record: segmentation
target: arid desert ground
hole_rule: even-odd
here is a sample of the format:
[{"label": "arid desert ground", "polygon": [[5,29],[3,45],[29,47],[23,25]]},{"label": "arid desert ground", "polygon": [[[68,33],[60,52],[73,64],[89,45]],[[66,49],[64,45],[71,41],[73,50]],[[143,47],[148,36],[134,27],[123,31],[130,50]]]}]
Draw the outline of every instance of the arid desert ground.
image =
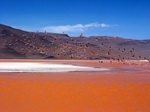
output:
[{"label": "arid desert ground", "polygon": [[44,63],[49,64],[51,63],[69,65],[87,67],[103,68],[107,68],[109,70],[95,71],[81,71],[59,72],[22,72],[24,71],[16,72],[2,72],[2,68],[0,68],[1,72],[0,73],[0,112],[150,112],[150,63],[147,61],[127,61],[123,62],[111,61],[87,60],[0,60],[0,63],[34,63]]}]

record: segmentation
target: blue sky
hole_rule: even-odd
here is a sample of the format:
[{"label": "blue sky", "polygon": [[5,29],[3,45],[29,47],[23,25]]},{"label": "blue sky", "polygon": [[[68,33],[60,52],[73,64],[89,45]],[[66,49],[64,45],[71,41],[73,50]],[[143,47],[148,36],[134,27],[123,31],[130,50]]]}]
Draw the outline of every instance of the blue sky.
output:
[{"label": "blue sky", "polygon": [[72,36],[78,36],[82,32],[86,36],[97,35],[118,36],[126,38],[135,39],[150,39],[150,0],[0,0],[0,23],[8,25],[14,27],[29,31],[42,31],[46,30],[48,32],[56,32],[60,33],[64,32]]}]

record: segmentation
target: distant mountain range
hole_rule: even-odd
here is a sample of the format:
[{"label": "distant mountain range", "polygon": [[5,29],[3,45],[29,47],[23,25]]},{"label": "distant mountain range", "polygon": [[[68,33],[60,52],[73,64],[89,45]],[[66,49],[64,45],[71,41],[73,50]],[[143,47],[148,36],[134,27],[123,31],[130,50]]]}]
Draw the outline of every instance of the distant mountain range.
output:
[{"label": "distant mountain range", "polygon": [[49,33],[45,32],[29,32],[18,29],[13,28],[5,25],[0,24],[0,58],[3,59],[86,59],[93,59],[120,59],[118,60],[127,59],[133,59],[131,60],[138,59],[142,60],[145,59],[150,59],[150,40],[136,40],[126,39],[118,37],[104,36],[98,36],[82,37],[84,36],[78,37],[71,37],[66,34]]}]

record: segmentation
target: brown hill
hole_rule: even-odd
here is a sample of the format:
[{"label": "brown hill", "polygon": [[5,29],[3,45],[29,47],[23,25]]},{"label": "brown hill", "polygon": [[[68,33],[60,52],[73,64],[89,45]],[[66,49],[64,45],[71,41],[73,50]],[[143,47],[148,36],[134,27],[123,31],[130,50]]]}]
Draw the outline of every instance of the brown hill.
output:
[{"label": "brown hill", "polygon": [[15,59],[19,58],[30,59],[150,59],[150,40],[135,40],[125,39],[118,37],[102,36],[80,37],[70,37],[66,34],[61,34],[42,32],[30,32],[24,31],[7,26],[0,24],[0,57],[1,59],[8,58]]}]

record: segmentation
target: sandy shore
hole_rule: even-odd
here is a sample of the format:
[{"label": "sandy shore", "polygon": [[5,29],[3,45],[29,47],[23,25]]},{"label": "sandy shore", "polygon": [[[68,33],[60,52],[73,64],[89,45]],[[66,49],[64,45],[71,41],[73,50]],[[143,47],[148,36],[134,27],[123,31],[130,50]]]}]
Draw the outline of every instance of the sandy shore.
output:
[{"label": "sandy shore", "polygon": [[82,72],[74,72],[52,73],[0,73],[0,111],[3,112],[149,112],[150,110],[150,62],[130,61],[126,61],[125,63],[114,61],[116,62],[112,62],[106,61],[101,62],[97,60],[93,61],[87,60],[89,61],[81,60],[80,61],[74,60],[70,61],[66,60],[59,60],[55,61],[51,60],[47,61],[48,60],[0,60],[0,62],[28,62],[49,63],[70,64],[80,66],[95,67],[102,68],[100,67],[112,69],[110,71]]}]

